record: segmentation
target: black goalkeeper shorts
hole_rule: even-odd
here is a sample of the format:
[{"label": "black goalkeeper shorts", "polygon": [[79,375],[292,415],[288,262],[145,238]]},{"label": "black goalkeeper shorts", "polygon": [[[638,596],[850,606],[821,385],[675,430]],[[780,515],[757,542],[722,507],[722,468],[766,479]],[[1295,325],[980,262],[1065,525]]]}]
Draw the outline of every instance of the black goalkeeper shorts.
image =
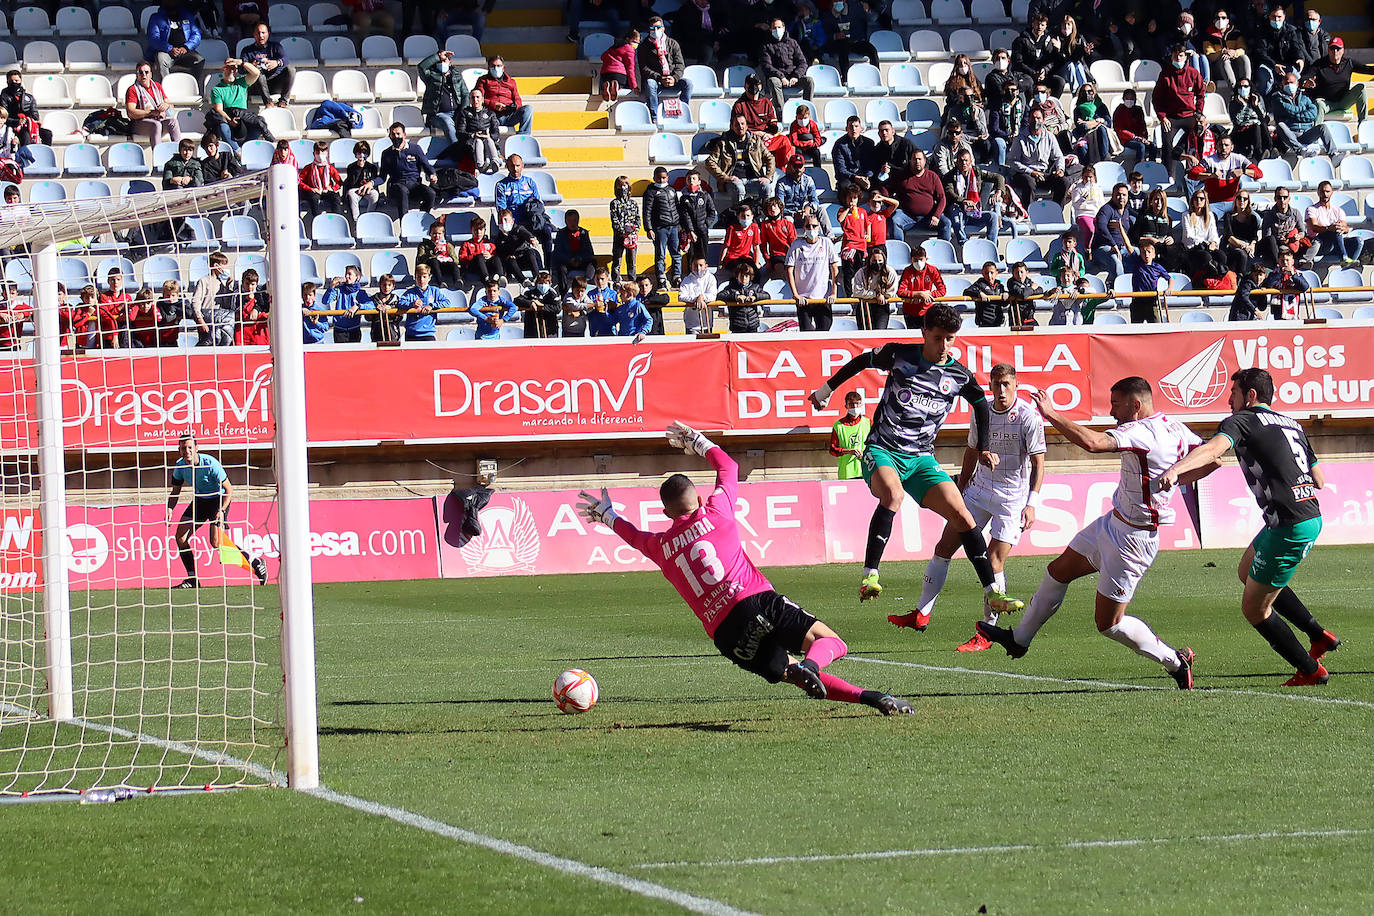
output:
[{"label": "black goalkeeper shorts", "polygon": [[758,675],[771,683],[779,683],[788,664],[789,652],[800,653],[806,635],[817,619],[788,598],[770,589],[747,597],[734,606],[715,632],[713,639],[719,651],[738,666]]},{"label": "black goalkeeper shorts", "polygon": [[185,509],[181,517],[181,524],[189,522],[197,526],[206,522],[212,522],[216,520],[222,504],[222,494],[208,497],[197,496]]}]

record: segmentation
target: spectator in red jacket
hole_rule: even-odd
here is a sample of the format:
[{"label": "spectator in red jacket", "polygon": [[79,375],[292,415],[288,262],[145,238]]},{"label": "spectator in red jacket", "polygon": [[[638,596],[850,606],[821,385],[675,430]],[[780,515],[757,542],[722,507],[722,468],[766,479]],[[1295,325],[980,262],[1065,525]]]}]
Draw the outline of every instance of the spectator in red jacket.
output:
[{"label": "spectator in red jacket", "polygon": [[1197,130],[1204,105],[1206,93],[1202,77],[1199,71],[1188,63],[1188,50],[1179,43],[1171,48],[1169,64],[1157,79],[1153,94],[1154,109],[1159,119],[1163,138],[1161,151],[1164,164],[1171,172],[1178,151]]},{"label": "spectator in red jacket", "polygon": [[17,289],[13,281],[3,281],[0,285],[0,326],[0,351],[13,352],[19,349],[23,324],[32,318],[33,312],[32,306],[19,301],[16,296]]},{"label": "spectator in red jacket", "polygon": [[249,268],[242,273],[240,288],[240,322],[236,332],[236,342],[241,345],[269,345],[269,326],[270,300],[267,291],[260,287],[260,278],[256,270]]},{"label": "spectator in red jacket", "polygon": [[154,290],[144,287],[137,292],[129,311],[130,341],[131,346],[139,348],[155,348],[157,344],[157,328],[159,315],[156,305]]},{"label": "spectator in red jacket", "polygon": [[124,347],[129,346],[128,325],[132,299],[128,292],[124,290],[122,269],[116,267],[110,269],[107,274],[108,291],[100,294],[98,300],[99,322],[102,345],[107,348]]},{"label": "spectator in red jacket", "polygon": [[59,300],[62,304],[59,311],[59,328],[61,336],[61,346],[65,349],[84,349],[88,347],[90,334],[93,326],[98,324],[97,291],[93,285],[86,285],[80,292],[80,302],[73,304],[68,302],[65,286],[59,282]]},{"label": "spectator in red jacket", "polygon": [[761,262],[762,236],[760,228],[755,224],[753,208],[745,202],[736,209],[736,223],[728,227],[719,265],[723,270],[732,273],[735,264],[740,261],[747,261],[757,267]]},{"label": "spectator in red jacket", "polygon": [[790,126],[788,136],[795,151],[807,157],[812,166],[820,167],[822,162],[821,148],[823,138],[818,126],[812,115],[811,105],[801,104],[796,107],[796,115]]},{"label": "spectator in red jacket", "polygon": [[336,168],[329,162],[328,155],[329,144],[325,141],[318,141],[314,144],[313,161],[299,170],[299,186],[302,208],[309,220],[323,213],[343,214],[342,192],[342,179]]},{"label": "spectator in red jacket", "polygon": [[902,273],[898,286],[897,295],[902,301],[902,308],[905,316],[921,319],[937,298],[946,296],[946,287],[939,269],[928,262],[925,247],[919,246],[912,251],[912,260]]},{"label": "spectator in red jacket", "polygon": [[[771,197],[763,202],[764,215],[759,224],[762,241],[762,250],[765,266],[761,274],[766,271],[776,278],[781,278],[784,270],[786,255],[788,250],[797,237],[795,226],[791,219],[784,216],[782,202],[776,197]],[[767,278],[760,275],[760,282]]]},{"label": "spectator in red jacket", "polygon": [[615,102],[621,90],[628,89],[632,93],[638,91],[639,87],[635,62],[635,54],[641,37],[637,30],[632,29],[621,41],[605,51],[601,57],[600,86],[602,99],[611,105]]},{"label": "spectator in red jacket", "polygon": [[488,72],[477,79],[474,88],[482,90],[485,108],[495,112],[503,126],[514,127],[517,133],[530,133],[532,119],[532,108],[523,103],[516,80],[506,72],[503,58],[498,54],[488,58]]},{"label": "spectator in red jacket", "polygon": [[461,272],[474,274],[481,284],[492,278],[499,280],[504,284],[504,278],[500,274],[500,262],[497,256],[495,243],[487,236],[487,224],[483,218],[475,215],[470,222],[471,238],[460,246],[458,256]]}]

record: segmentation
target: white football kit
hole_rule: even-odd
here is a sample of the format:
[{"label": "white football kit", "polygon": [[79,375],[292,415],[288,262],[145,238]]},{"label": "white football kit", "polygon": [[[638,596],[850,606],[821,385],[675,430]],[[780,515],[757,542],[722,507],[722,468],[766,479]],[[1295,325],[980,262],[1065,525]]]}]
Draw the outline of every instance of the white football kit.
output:
[{"label": "white football kit", "polygon": [[[988,449],[999,456],[998,468],[992,470],[979,463],[962,495],[978,529],[987,527],[990,538],[1015,546],[1022,535],[1021,514],[1029,498],[1032,456],[1046,453],[1043,422],[1038,411],[1029,403],[1017,398],[1005,413],[991,408]],[[976,430],[970,428],[968,446],[976,449]]]},{"label": "white football kit", "polygon": [[1098,592],[1113,601],[1128,603],[1158,552],[1158,526],[1173,522],[1175,515],[1172,505],[1173,490],[1152,493],[1151,482],[1203,441],[1188,428],[1160,412],[1140,420],[1124,423],[1106,432],[1116,440],[1121,457],[1121,473],[1119,485],[1113,497],[1113,510],[1085,527],[1070,541],[1069,548],[1082,555],[1099,571]]}]

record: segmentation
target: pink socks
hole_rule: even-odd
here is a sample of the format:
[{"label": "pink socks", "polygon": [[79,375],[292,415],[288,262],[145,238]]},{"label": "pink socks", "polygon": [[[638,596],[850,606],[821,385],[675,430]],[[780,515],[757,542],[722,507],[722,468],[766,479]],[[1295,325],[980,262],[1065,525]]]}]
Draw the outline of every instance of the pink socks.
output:
[{"label": "pink socks", "polygon": [[840,678],[822,671],[819,676],[827,691],[826,699],[834,701],[853,703],[860,703],[862,689]]},{"label": "pink socks", "polygon": [[814,662],[818,667],[823,669],[836,659],[841,658],[847,654],[848,648],[844,641],[838,637],[823,637],[815,640],[805,656],[806,660]]}]

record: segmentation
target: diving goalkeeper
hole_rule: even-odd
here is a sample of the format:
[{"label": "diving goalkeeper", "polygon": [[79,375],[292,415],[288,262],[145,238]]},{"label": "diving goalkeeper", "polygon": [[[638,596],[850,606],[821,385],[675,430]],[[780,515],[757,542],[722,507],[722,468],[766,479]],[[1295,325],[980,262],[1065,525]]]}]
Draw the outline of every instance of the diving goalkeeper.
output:
[{"label": "diving goalkeeper", "polygon": [[[192,483],[193,499],[183,512],[175,533],[181,561],[188,577],[174,588],[191,589],[200,587],[195,570],[195,558],[191,546],[191,538],[197,527],[210,522],[210,541],[215,550],[228,543],[225,531],[225,520],[232,497],[233,488],[221,463],[213,457],[199,452],[194,435],[184,435],[179,440],[179,455],[172,472],[172,483],[167,505],[167,521],[171,523],[183,486]],[[234,546],[262,585],[267,581],[266,561]]]}]

